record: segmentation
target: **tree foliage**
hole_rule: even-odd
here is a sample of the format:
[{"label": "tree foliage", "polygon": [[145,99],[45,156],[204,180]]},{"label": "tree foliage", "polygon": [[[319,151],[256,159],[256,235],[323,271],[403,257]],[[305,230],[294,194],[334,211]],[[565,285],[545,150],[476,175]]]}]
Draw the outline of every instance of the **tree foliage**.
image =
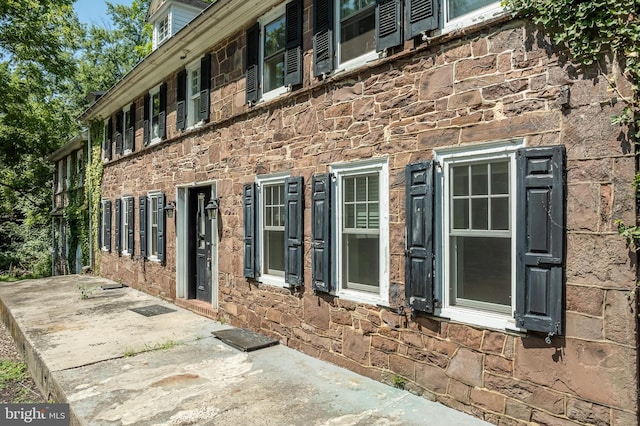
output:
[{"label": "tree foliage", "polygon": [[[107,90],[139,62],[150,50],[151,29],[146,22],[146,13],[150,0],[133,0],[131,6],[118,5],[107,2],[109,24],[84,26],[79,23],[73,7],[74,0],[0,0],[0,275],[11,267],[36,275],[46,274],[50,269],[52,176],[54,167],[47,161],[50,154],[70,140],[81,129],[75,118],[87,107],[86,96],[89,92]],[[82,209],[88,208],[84,201],[79,201],[64,212],[80,217]]]}]

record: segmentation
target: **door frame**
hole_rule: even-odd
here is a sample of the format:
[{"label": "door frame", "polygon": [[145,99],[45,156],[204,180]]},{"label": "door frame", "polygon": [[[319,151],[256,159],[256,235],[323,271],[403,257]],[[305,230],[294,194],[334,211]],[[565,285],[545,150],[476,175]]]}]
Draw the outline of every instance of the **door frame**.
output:
[{"label": "door frame", "polygon": [[[217,198],[217,185],[215,180],[197,182],[176,186],[176,298],[188,299],[189,273],[189,250],[188,239],[190,234],[189,229],[189,222],[188,218],[191,213],[189,207],[189,191],[198,188],[209,187],[213,198]],[[211,224],[212,228],[211,267],[211,305],[214,310],[218,309],[218,246],[217,219],[213,219]]]}]

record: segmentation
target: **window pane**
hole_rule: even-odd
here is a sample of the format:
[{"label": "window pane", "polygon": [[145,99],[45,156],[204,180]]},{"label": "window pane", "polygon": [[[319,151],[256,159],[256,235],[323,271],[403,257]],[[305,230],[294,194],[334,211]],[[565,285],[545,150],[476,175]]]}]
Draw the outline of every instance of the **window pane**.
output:
[{"label": "window pane", "polygon": [[509,179],[508,162],[501,162],[499,163],[493,163],[490,165],[491,169],[491,194],[508,194],[509,190]]},{"label": "window pane", "polygon": [[458,199],[453,201],[453,229],[469,229],[469,215],[468,211],[469,205],[469,201],[466,199]]},{"label": "window pane", "polygon": [[499,198],[493,198],[491,201],[491,229],[498,230],[509,230],[509,198],[505,197]]},{"label": "window pane", "polygon": [[374,51],[376,47],[375,28],[375,8],[369,6],[375,4],[375,1],[367,1],[365,2],[346,2],[341,9],[340,43],[340,62],[345,62],[358,57],[366,53]]},{"label": "window pane", "polygon": [[464,196],[469,195],[469,183],[468,166],[459,166],[451,168],[451,172],[453,176],[453,196]]},{"label": "window pane", "polygon": [[285,17],[283,14],[282,16],[273,21],[265,26],[264,31],[265,31],[264,48],[264,57],[266,58],[285,48]]},{"label": "window pane", "polygon": [[373,203],[369,204],[369,229],[378,229],[380,225],[379,218],[379,205],[376,203]]},{"label": "window pane", "polygon": [[452,237],[451,246],[452,272],[455,283],[454,303],[462,306],[460,299],[464,299],[507,306],[511,307],[511,240],[507,238],[469,237]]},{"label": "window pane", "polygon": [[264,88],[263,90],[265,93],[280,87],[284,86],[284,53],[281,53],[265,61],[264,66]]},{"label": "window pane", "polygon": [[351,202],[355,201],[355,180],[352,178],[348,178],[344,179],[344,201],[347,202]]},{"label": "window pane", "polygon": [[266,272],[270,274],[280,275],[284,275],[284,231],[265,231],[265,247],[264,254],[265,258]]},{"label": "window pane", "polygon": [[343,280],[345,288],[353,289],[363,291],[378,292],[379,284],[379,240],[378,236],[349,234],[344,236],[343,243]]},{"label": "window pane", "polygon": [[475,10],[488,5],[497,2],[494,0],[448,0],[448,19],[450,20],[471,12]]},{"label": "window pane", "polygon": [[472,229],[479,229],[484,230],[488,229],[488,201],[485,197],[480,199],[472,199],[471,202]]},{"label": "window pane", "polygon": [[354,204],[348,204],[344,206],[344,227],[347,229],[351,229],[356,227],[356,208]]},{"label": "window pane", "polygon": [[484,195],[488,194],[488,183],[487,164],[481,164],[477,165],[471,165],[471,175],[472,195]]},{"label": "window pane", "polygon": [[379,199],[379,182],[377,174],[376,176],[372,176],[368,177],[368,200],[371,201],[378,201]]},{"label": "window pane", "polygon": [[366,201],[367,199],[367,177],[357,177],[359,178],[355,178],[356,194],[356,201]]},{"label": "window pane", "polygon": [[356,228],[366,229],[367,227],[367,208],[366,204],[356,204]]}]

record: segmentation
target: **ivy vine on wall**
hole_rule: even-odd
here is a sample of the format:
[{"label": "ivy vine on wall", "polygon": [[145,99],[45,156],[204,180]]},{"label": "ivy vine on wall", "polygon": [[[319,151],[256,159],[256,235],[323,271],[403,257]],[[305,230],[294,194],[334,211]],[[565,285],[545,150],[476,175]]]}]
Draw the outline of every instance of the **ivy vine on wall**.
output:
[{"label": "ivy vine on wall", "polygon": [[[100,223],[100,216],[101,188],[103,169],[101,142],[103,138],[103,125],[99,122],[90,123],[91,156],[91,160],[88,165],[86,173],[85,190],[85,195],[87,203],[90,207],[90,229],[93,253],[99,253],[99,238],[98,238]],[[100,256],[94,256],[94,273],[99,275],[100,269]]]},{"label": "ivy vine on wall", "polygon": [[[627,127],[629,136],[635,141],[637,156],[640,137],[640,102],[638,86],[640,79],[640,0],[597,0],[593,1],[575,0],[504,0],[503,5],[508,7],[516,14],[529,19],[546,30],[556,44],[568,48],[574,60],[585,65],[599,64],[605,57],[609,57],[611,65],[616,68],[611,76],[600,68],[600,73],[608,80],[612,90],[617,91],[618,99],[625,103],[621,114],[611,117],[612,123]],[[635,250],[640,247],[640,228],[637,224],[629,225],[620,220],[615,221],[618,231],[627,240],[627,245]],[[625,95],[619,90],[621,78],[627,80],[631,88],[631,93]],[[640,174],[636,174],[633,184],[636,191],[636,198],[640,198]]]}]

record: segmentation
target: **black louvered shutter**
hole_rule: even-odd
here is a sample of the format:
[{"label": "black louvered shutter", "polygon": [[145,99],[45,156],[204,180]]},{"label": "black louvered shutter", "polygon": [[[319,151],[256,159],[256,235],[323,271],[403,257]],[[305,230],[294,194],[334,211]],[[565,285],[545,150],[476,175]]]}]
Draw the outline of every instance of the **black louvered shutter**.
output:
[{"label": "black louvered shutter", "polygon": [[299,286],[303,285],[304,277],[304,238],[303,234],[304,226],[304,181],[303,177],[290,177],[285,180],[285,201],[286,205],[285,216],[285,282],[294,286]]},{"label": "black louvered shutter", "polygon": [[255,183],[245,184],[243,190],[243,205],[244,245],[244,276],[247,278],[256,278],[257,272],[257,267],[256,254],[257,250],[256,237],[256,191],[257,187]]},{"label": "black louvered shutter", "polygon": [[151,99],[149,94],[144,95],[143,118],[143,143],[146,147],[150,141],[150,100]]},{"label": "black louvered shutter", "polygon": [[550,336],[562,333],[563,284],[565,261],[565,167],[565,146],[544,147],[524,148],[517,151],[517,163],[518,183],[516,239],[517,256],[516,263],[516,325],[531,331],[545,332]]},{"label": "black louvered shutter", "polygon": [[112,210],[111,201],[107,200],[104,205],[105,235],[105,242],[104,240],[103,245],[110,253],[111,249],[111,232],[112,214]]},{"label": "black louvered shutter", "polygon": [[121,155],[123,154],[123,112],[121,111],[116,114],[115,127],[115,136],[116,154]]},{"label": "black louvered shutter", "polygon": [[314,71],[314,76],[319,76],[325,73],[330,73],[333,69],[334,56],[333,35],[333,4],[334,0],[314,0],[313,7],[313,49]]},{"label": "black louvered shutter", "polygon": [[417,36],[424,32],[437,29],[439,24],[438,19],[438,0],[405,0],[405,35],[407,40]]},{"label": "black louvered shutter", "polygon": [[176,129],[180,131],[185,129],[186,115],[187,115],[186,106],[186,94],[187,74],[186,70],[182,70],[177,74],[176,83]]},{"label": "black louvered shutter", "polygon": [[111,117],[108,119],[107,126],[105,144],[105,150],[104,148],[105,153],[104,157],[109,161],[112,157],[112,151],[113,129],[113,121]]},{"label": "black louvered shutter", "polygon": [[402,28],[403,18],[402,11],[402,4],[401,0],[380,0],[376,7],[376,50],[379,51],[400,45],[403,41],[402,36]]},{"label": "black louvered shutter", "polygon": [[122,228],[121,230],[122,225],[121,206],[121,199],[116,199],[115,202],[115,242],[114,240],[115,245],[115,249],[119,256],[121,254],[121,234]]},{"label": "black louvered shutter", "polygon": [[134,198],[129,198],[127,204],[127,211],[128,233],[127,237],[128,245],[128,253],[133,255],[134,251],[134,239],[135,241],[134,234]]},{"label": "black louvered shutter", "polygon": [[302,70],[303,66],[302,61],[302,0],[295,0],[287,4],[286,9],[286,47],[284,61],[284,86],[292,86],[302,84]]},{"label": "black louvered shutter", "polygon": [[208,121],[210,116],[210,97],[211,75],[211,55],[208,54],[201,58],[200,83],[200,102],[199,121]]},{"label": "black louvered shutter", "polygon": [[145,259],[147,256],[147,218],[147,196],[139,196],[139,223],[140,257]]},{"label": "black louvered shutter", "polygon": [[332,291],[331,267],[331,201],[331,174],[313,175],[312,186],[312,286],[315,291],[324,292],[328,292]]},{"label": "black louvered shutter", "polygon": [[405,274],[405,289],[406,303],[412,310],[433,313],[434,305],[433,291],[434,287],[433,250],[434,174],[433,160],[406,165],[406,197],[405,201],[406,229]]},{"label": "black louvered shutter", "polygon": [[253,103],[257,101],[259,89],[259,57],[260,35],[260,28],[259,24],[256,24],[248,30],[246,34],[246,103]]},{"label": "black louvered shutter", "polygon": [[127,131],[129,132],[127,139],[129,144],[124,148],[133,152],[135,149],[135,136],[136,114],[136,105],[134,100],[130,106],[130,121],[131,123]]},{"label": "black louvered shutter", "polygon": [[165,138],[166,134],[166,118],[167,96],[167,84],[163,83],[160,87],[159,92],[159,97],[160,111],[158,117],[158,135],[161,139]]},{"label": "black louvered shutter", "polygon": [[158,196],[157,217],[158,217],[157,230],[157,257],[159,261],[163,264],[165,264],[166,258],[166,225],[164,208],[165,206],[165,194],[163,193]]}]

